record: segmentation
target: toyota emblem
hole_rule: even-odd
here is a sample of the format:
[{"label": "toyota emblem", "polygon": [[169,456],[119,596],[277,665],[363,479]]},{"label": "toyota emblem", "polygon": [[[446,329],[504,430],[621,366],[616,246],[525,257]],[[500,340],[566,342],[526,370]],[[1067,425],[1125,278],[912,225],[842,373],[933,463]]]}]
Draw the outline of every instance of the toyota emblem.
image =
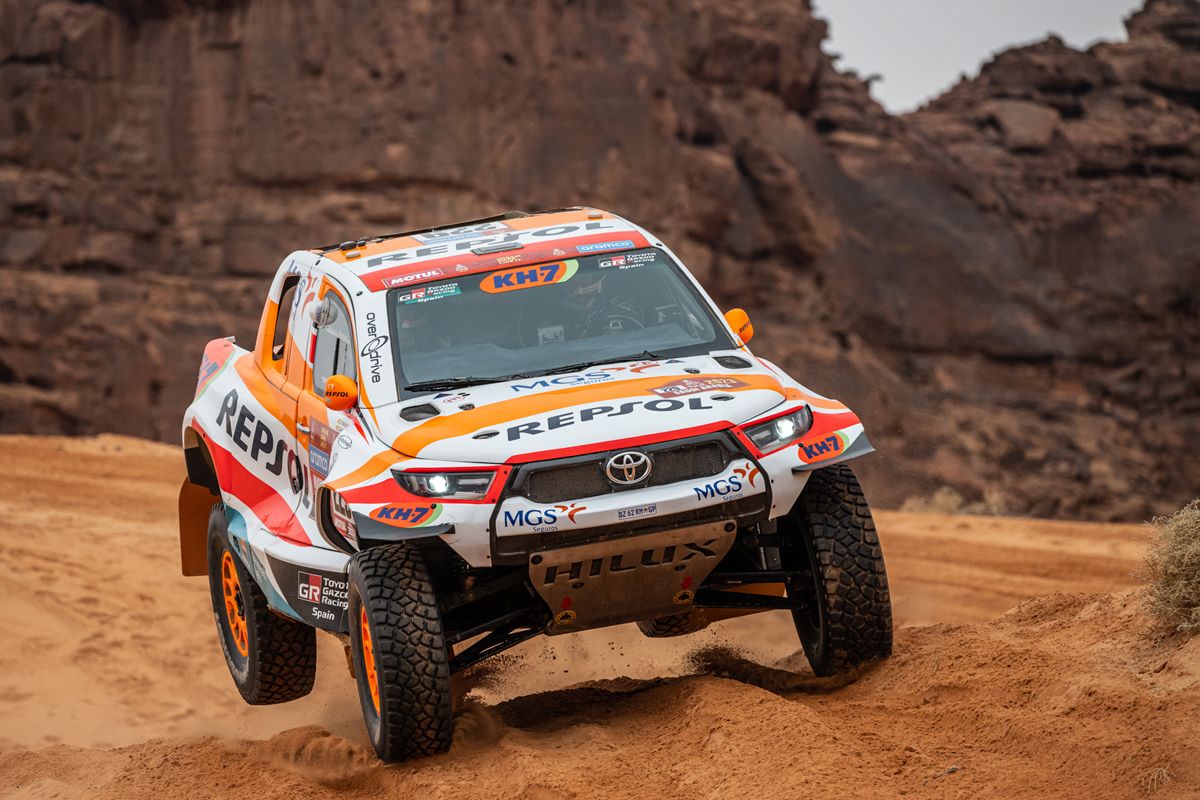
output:
[{"label": "toyota emblem", "polygon": [[652,469],[652,461],[647,454],[636,451],[625,451],[611,456],[606,462],[605,471],[608,478],[613,484],[627,486],[640,483],[648,479]]}]

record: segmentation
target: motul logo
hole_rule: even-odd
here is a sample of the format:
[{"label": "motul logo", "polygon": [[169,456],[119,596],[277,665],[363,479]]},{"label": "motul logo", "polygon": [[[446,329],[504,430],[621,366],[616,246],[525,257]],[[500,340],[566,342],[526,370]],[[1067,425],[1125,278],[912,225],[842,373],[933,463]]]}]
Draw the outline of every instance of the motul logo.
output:
[{"label": "motul logo", "polygon": [[391,277],[383,280],[382,282],[385,287],[392,288],[413,282],[431,279],[443,276],[445,272],[440,268],[433,269],[405,275]]}]

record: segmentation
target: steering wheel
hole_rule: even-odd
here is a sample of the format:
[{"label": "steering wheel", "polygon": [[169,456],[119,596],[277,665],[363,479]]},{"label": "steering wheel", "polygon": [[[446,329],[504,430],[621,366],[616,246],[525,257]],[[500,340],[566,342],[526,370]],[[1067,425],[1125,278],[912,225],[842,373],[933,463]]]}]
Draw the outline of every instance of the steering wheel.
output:
[{"label": "steering wheel", "polygon": [[[604,328],[602,334],[610,334],[622,332],[629,330],[643,329],[645,326],[641,321],[631,316],[623,314],[603,314],[598,317],[608,323]],[[615,320],[622,323],[619,327],[614,327],[612,324]]]},{"label": "steering wheel", "polygon": [[639,321],[644,320],[645,316],[644,310],[639,302],[628,296],[624,295],[617,295],[608,300],[607,305],[612,308],[623,311],[640,323],[640,328],[645,326]]},{"label": "steering wheel", "polygon": [[[645,329],[643,309],[637,301],[626,295],[616,295],[606,301],[604,308],[596,312],[588,328],[593,328],[594,322],[603,320],[604,328],[595,333],[607,334],[629,330]],[[615,321],[619,323],[619,327],[614,328],[611,324]]]}]

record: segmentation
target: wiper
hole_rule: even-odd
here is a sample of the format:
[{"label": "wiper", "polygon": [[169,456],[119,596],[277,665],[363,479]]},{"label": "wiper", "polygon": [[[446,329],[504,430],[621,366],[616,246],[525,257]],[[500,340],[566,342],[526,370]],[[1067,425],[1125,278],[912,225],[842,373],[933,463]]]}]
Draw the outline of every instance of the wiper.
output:
[{"label": "wiper", "polygon": [[492,377],[458,376],[408,384],[403,388],[407,391],[434,391],[466,387],[502,381],[506,379],[505,377]]},{"label": "wiper", "polygon": [[[644,360],[658,360],[663,357],[649,351],[643,351],[642,353],[614,358],[609,358],[566,365],[537,373],[537,375],[546,375],[559,374],[579,371],[593,367],[627,361]],[[530,375],[525,377],[535,377]]]}]

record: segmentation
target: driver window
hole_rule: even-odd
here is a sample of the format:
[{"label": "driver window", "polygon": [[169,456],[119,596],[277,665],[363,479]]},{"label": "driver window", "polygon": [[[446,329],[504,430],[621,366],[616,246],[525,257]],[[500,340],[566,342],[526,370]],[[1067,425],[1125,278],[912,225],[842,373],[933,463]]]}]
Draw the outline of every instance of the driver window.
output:
[{"label": "driver window", "polygon": [[333,319],[326,325],[318,329],[312,373],[312,392],[318,397],[324,397],[324,387],[328,378],[336,374],[344,375],[356,380],[356,365],[354,354],[352,329],[349,315],[344,305],[336,295],[331,292],[326,295],[333,310]]},{"label": "driver window", "polygon": [[276,322],[274,331],[271,351],[272,359],[276,361],[282,359],[285,353],[288,328],[293,308],[300,275],[290,275],[285,278],[276,314]]}]

